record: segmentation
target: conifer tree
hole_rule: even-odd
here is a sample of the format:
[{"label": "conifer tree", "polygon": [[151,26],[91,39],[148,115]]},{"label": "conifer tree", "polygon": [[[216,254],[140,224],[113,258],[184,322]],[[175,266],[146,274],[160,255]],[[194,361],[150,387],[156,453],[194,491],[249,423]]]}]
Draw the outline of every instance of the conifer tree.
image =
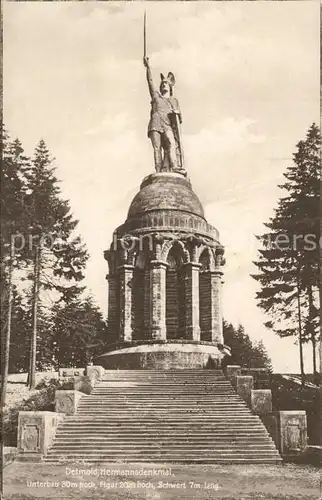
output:
[{"label": "conifer tree", "polygon": [[317,353],[316,345],[318,340],[319,282],[319,241],[320,237],[319,218],[320,188],[320,161],[319,157],[320,135],[318,127],[314,123],[309,129],[305,139],[300,141],[297,145],[297,149],[293,157],[293,165],[288,166],[284,175],[286,182],[280,186],[284,195],[280,198],[274,215],[265,225],[268,231],[259,237],[263,246],[259,251],[259,259],[254,263],[260,271],[252,276],[261,284],[261,290],[257,293],[258,305],[272,318],[264,324],[280,336],[295,336],[299,345],[300,355],[300,366],[303,383],[304,377],[303,344],[308,341],[312,343],[314,373],[317,369],[316,364]]},{"label": "conifer tree", "polygon": [[229,360],[229,364],[236,364],[243,367],[254,368],[268,368],[271,372],[272,368],[271,361],[268,355],[265,347],[262,341],[257,342],[252,342],[248,334],[247,335],[244,328],[241,324],[236,328],[230,323],[224,321],[223,327],[224,343],[231,348],[231,356]]},{"label": "conifer tree", "polygon": [[[29,159],[25,156],[20,140],[11,141],[7,132],[3,126],[2,131],[2,158],[1,181],[1,223],[0,246],[1,251],[0,270],[1,302],[1,333],[2,375],[1,402],[4,407],[6,400],[6,390],[9,366],[12,323],[14,276],[16,268],[20,268],[25,261],[24,256],[23,232],[26,225],[25,199],[27,195],[27,175],[30,165]],[[19,236],[20,242],[18,249],[16,245],[17,236]]]},{"label": "conifer tree", "polygon": [[32,282],[32,327],[29,374],[28,381],[30,387],[35,387],[35,378],[37,343],[37,335],[39,335],[39,315],[41,296],[41,291],[46,290],[58,294],[61,299],[76,295],[82,290],[77,285],[84,277],[84,270],[88,255],[85,247],[80,238],[74,235],[74,231],[78,223],[74,218],[70,209],[69,202],[62,198],[58,180],[55,175],[55,170],[52,157],[45,143],[42,139],[36,148],[32,163],[32,167],[28,179],[29,194],[28,201],[29,226],[31,241],[29,248],[30,256],[33,262],[33,268],[29,276]]},{"label": "conifer tree", "polygon": [[54,309],[53,324],[53,352],[56,365],[71,366],[84,366],[98,355],[102,353],[106,345],[107,331],[107,325],[99,309],[95,304],[91,296],[84,299],[76,298],[64,304],[56,304]]}]

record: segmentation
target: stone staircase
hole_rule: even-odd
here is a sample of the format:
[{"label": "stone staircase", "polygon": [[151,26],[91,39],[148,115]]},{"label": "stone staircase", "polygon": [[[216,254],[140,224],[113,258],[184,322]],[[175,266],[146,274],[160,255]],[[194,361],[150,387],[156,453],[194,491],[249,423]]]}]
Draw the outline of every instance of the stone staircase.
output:
[{"label": "stone staircase", "polygon": [[64,460],[84,460],[88,462],[155,462],[200,463],[277,463],[282,460],[266,429],[258,416],[253,415],[245,403],[236,393],[229,382],[219,370],[186,369],[177,371],[141,370],[106,370],[103,379],[96,385],[91,394],[82,396],[76,415],[66,417],[57,430],[55,441],[44,460],[49,462]]}]

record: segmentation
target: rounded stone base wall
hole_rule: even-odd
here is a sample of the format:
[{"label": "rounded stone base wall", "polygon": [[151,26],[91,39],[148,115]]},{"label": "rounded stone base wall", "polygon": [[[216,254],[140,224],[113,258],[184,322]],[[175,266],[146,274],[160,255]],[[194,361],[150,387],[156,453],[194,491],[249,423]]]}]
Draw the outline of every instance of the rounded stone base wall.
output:
[{"label": "rounded stone base wall", "polygon": [[193,343],[154,343],[152,344],[144,344],[127,347],[107,352],[97,358],[96,363],[100,364],[106,369],[158,369],[162,370],[196,368],[220,368],[223,358],[231,353],[225,346],[208,345]]}]

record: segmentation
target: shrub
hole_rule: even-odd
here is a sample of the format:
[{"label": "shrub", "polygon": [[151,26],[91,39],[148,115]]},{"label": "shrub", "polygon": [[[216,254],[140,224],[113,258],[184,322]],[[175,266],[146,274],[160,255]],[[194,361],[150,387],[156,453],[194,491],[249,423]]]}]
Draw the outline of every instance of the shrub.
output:
[{"label": "shrub", "polygon": [[52,379],[45,383],[44,381],[45,387],[41,388],[38,393],[34,394],[27,399],[4,411],[2,421],[2,434],[1,438],[4,446],[17,446],[17,440],[18,418],[19,411],[54,411],[54,398],[56,389],[60,387],[59,383],[56,379]]}]

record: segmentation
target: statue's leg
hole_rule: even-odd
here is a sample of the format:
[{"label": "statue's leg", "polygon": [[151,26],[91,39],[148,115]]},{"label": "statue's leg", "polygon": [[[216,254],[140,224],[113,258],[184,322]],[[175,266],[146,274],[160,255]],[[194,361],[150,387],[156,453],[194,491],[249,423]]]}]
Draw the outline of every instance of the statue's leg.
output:
[{"label": "statue's leg", "polygon": [[176,170],[177,168],[176,144],[175,138],[173,132],[171,128],[170,128],[165,131],[165,137],[167,146],[167,150],[170,166],[170,170]]},{"label": "statue's leg", "polygon": [[149,135],[151,140],[154,152],[154,154],[155,168],[157,172],[160,172],[162,167],[162,160],[161,139],[161,134],[157,131],[151,131]]}]

